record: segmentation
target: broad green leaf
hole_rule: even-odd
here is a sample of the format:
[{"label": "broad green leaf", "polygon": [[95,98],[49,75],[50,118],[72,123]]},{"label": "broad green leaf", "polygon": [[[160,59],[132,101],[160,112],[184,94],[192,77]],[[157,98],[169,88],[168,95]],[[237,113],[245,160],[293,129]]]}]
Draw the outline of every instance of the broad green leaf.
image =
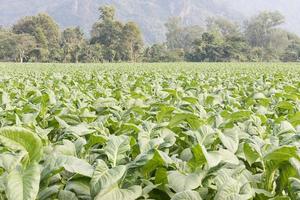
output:
[{"label": "broad green leaf", "polygon": [[244,199],[246,200],[251,199],[252,195],[250,194],[240,194],[241,187],[237,181],[233,179],[228,179],[226,183],[224,184],[219,188],[218,189],[217,193],[214,199],[215,200],[239,200]]},{"label": "broad green leaf", "polygon": [[222,133],[221,131],[217,131],[218,135],[222,143],[227,149],[233,153],[235,153],[237,151],[239,143],[239,139],[238,134],[236,131],[226,131]]},{"label": "broad green leaf", "polygon": [[168,183],[170,188],[172,189],[176,192],[183,192],[187,190],[192,190],[197,188],[200,186],[201,186],[202,181],[206,174],[206,172],[201,170],[202,171],[198,170],[197,172],[189,174],[185,174],[181,172],[177,171],[169,171],[168,174]]},{"label": "broad green leaf", "polygon": [[40,176],[40,166],[36,163],[32,163],[25,169],[19,168],[19,167],[9,173],[7,177],[6,195],[8,199],[9,200],[31,200],[36,199],[39,190]]},{"label": "broad green leaf", "polygon": [[113,167],[117,166],[118,162],[126,157],[126,152],[130,150],[130,139],[129,137],[124,135],[120,136],[116,136],[112,135],[113,136],[110,136],[109,140],[104,148],[104,151],[107,156]]},{"label": "broad green leaf", "polygon": [[47,187],[42,190],[39,191],[38,198],[36,199],[41,200],[47,200],[53,196],[58,194],[60,189],[64,186],[60,185],[52,185],[54,186]]},{"label": "broad green leaf", "polygon": [[139,198],[142,194],[142,188],[139,186],[132,186],[126,189],[121,189],[116,186],[114,188],[109,190],[105,190],[99,193],[95,198],[95,200],[131,200],[135,200]]},{"label": "broad green leaf", "polygon": [[264,161],[273,161],[277,163],[279,163],[283,161],[287,161],[291,158],[299,158],[298,152],[297,151],[297,147],[293,146],[282,146],[275,149],[269,153],[264,156]]},{"label": "broad green leaf", "polygon": [[8,172],[9,172],[14,169],[15,169],[17,165],[21,163],[21,161],[24,156],[25,152],[13,153],[7,152],[5,152],[0,154],[0,168],[2,168]]},{"label": "broad green leaf", "polygon": [[282,121],[280,125],[278,135],[286,133],[295,133],[296,131],[294,127],[287,121]]},{"label": "broad green leaf", "polygon": [[[146,158],[141,158],[143,162],[145,163],[142,168],[143,173],[147,176],[153,171],[155,170],[159,167],[167,166],[173,162],[169,156],[165,153],[161,151],[155,150],[154,152],[150,153],[149,154],[144,157]],[[146,160],[143,161],[143,159],[144,159]]]},{"label": "broad green leaf", "polygon": [[5,146],[13,150],[20,150],[26,152],[30,161],[39,161],[43,153],[42,147],[42,143],[40,139],[37,135],[30,131],[26,129],[17,127],[8,127],[4,128],[0,128],[0,143]]},{"label": "broad green leaf", "polygon": [[61,200],[78,200],[78,199],[74,193],[70,191],[65,190],[61,190],[58,195],[58,199]]},{"label": "broad green leaf", "polygon": [[290,196],[292,199],[292,200],[296,200],[300,199],[300,180],[296,178],[289,178],[289,184],[290,184],[289,188],[289,192]]},{"label": "broad green leaf", "polygon": [[43,178],[55,171],[62,169],[62,168],[69,172],[74,173],[75,173],[88,177],[92,177],[92,176],[94,169],[88,162],[82,159],[77,158],[73,156],[58,155],[54,154],[56,155],[49,156],[46,161],[45,163],[45,167],[42,172],[42,176]]},{"label": "broad green leaf", "polygon": [[291,103],[287,101],[280,101],[282,102],[278,103],[277,107],[283,109],[290,110],[294,109],[294,105]]},{"label": "broad green leaf", "polygon": [[246,157],[246,159],[251,166],[254,162],[256,162],[260,156],[258,152],[248,143],[244,143],[243,149],[245,157]]},{"label": "broad green leaf", "polygon": [[249,118],[250,118],[250,117],[252,113],[250,111],[242,110],[243,111],[238,111],[231,114],[230,115],[230,120],[234,121],[245,120]]},{"label": "broad green leaf", "polygon": [[192,129],[196,129],[200,127],[201,126],[203,122],[197,115],[190,113],[176,113],[171,119],[168,125],[171,128],[173,128],[177,126],[183,122],[187,122],[191,127]]},{"label": "broad green leaf", "polygon": [[172,200],[202,200],[202,199],[198,192],[189,190],[181,192],[175,194],[171,199]]},{"label": "broad green leaf", "polygon": [[[102,193],[102,191],[106,190],[110,190],[111,188],[115,188],[116,186],[124,175],[126,171],[126,166],[121,165],[113,168],[109,169],[105,162],[101,160],[99,160],[97,164],[96,168],[92,176],[91,183],[90,181],[91,189],[91,195],[95,197],[98,193]],[[98,198],[100,198],[99,195]]]},{"label": "broad green leaf", "polygon": [[207,152],[206,148],[202,146],[202,151],[204,155],[209,167],[211,168],[216,166],[221,162],[230,163],[236,165],[240,164],[238,159],[233,153],[229,151],[224,149],[219,149],[221,150],[215,151]]},{"label": "broad green leaf", "polygon": [[71,191],[77,195],[77,197],[89,197],[91,196],[90,191],[90,179],[88,178],[79,178],[77,179],[68,181],[65,187],[65,190]]}]

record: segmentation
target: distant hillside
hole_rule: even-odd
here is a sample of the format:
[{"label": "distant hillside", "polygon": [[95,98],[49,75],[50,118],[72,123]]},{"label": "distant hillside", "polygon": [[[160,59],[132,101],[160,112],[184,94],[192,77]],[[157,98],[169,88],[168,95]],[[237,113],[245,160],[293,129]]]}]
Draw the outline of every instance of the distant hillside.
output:
[{"label": "distant hillside", "polygon": [[257,13],[258,11],[268,9],[281,11],[286,16],[287,20],[285,27],[289,30],[300,34],[300,28],[299,24],[300,18],[297,11],[300,10],[300,5],[298,0],[283,0],[254,0],[250,1],[246,0],[8,0],[0,0],[0,24],[7,26],[12,24],[22,17],[28,15],[33,15],[41,12],[45,12],[51,15],[58,22],[61,27],[75,26],[80,25],[87,34],[98,17],[98,6],[106,4],[113,4],[117,9],[118,17],[124,21],[131,20],[137,22],[140,26],[144,34],[144,37],[147,43],[152,43],[164,40],[164,24],[170,16],[179,16],[183,18],[185,24],[196,24],[203,25],[207,16],[223,16],[236,21],[241,21],[250,16]]}]

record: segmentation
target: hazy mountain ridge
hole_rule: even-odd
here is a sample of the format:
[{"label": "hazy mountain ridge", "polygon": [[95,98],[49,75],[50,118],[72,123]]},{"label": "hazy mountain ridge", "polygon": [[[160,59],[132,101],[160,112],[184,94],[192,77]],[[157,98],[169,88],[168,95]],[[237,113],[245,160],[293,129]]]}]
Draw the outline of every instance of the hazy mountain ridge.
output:
[{"label": "hazy mountain ridge", "polygon": [[149,0],[145,1],[137,0],[9,0],[0,0],[0,24],[7,26],[13,23],[23,16],[36,14],[40,12],[45,12],[51,15],[58,22],[61,27],[75,26],[79,25],[88,33],[92,25],[98,19],[98,6],[106,4],[113,4],[117,9],[117,13],[118,17],[125,21],[130,20],[137,22],[140,26],[144,34],[145,40],[150,43],[164,40],[164,24],[169,17],[174,16],[178,16],[182,17],[185,24],[196,24],[203,25],[207,17],[212,16],[223,16],[236,21],[241,21],[250,16],[259,12],[259,11],[268,9],[281,11],[287,18],[286,28],[300,34],[298,11],[300,7],[298,0],[289,0],[289,2],[282,0],[252,0],[251,2],[246,0],[155,0]]}]

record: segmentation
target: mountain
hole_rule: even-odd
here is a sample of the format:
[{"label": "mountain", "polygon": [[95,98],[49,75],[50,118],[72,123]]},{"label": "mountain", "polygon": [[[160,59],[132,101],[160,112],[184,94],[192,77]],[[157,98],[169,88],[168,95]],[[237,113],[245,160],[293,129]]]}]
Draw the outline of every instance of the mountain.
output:
[{"label": "mountain", "polygon": [[6,26],[13,24],[21,17],[29,15],[34,15],[40,12],[46,12],[54,18],[62,28],[73,26],[81,26],[87,34],[98,17],[98,8],[102,5],[113,4],[117,9],[117,17],[125,21],[131,20],[137,22],[143,31],[145,40],[148,43],[158,42],[163,41],[165,31],[164,24],[170,16],[181,16],[185,24],[189,25],[193,24],[204,25],[207,17],[212,16],[222,16],[241,23],[245,19],[263,10],[278,10],[284,14],[286,18],[286,23],[284,27],[289,30],[300,34],[300,28],[299,24],[300,18],[298,11],[300,8],[299,0],[267,0],[200,0],[8,0],[0,0],[0,24]]}]

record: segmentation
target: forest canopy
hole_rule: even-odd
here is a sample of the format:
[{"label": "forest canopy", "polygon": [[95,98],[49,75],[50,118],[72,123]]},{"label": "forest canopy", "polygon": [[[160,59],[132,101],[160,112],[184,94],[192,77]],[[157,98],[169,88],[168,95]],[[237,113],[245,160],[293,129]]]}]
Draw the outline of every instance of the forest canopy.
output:
[{"label": "forest canopy", "polygon": [[211,17],[207,19],[206,26],[202,27],[197,25],[187,26],[183,25],[181,17],[171,17],[165,24],[167,30],[165,42],[148,45],[144,43],[142,33],[137,23],[130,21],[125,23],[120,19],[116,19],[116,9],[112,6],[103,6],[99,8],[99,18],[93,25],[89,35],[85,35],[80,27],[71,27],[61,30],[55,21],[48,14],[42,13],[35,16],[28,16],[23,18],[18,21],[10,28],[0,27],[0,61],[9,62],[62,62],[66,63],[91,62],[177,62],[181,61],[196,62],[249,62],[272,61],[295,62],[300,60],[300,39],[298,35],[287,31],[280,27],[285,21],[284,16],[278,12],[264,11],[250,18],[242,24],[238,24],[222,17]]}]

